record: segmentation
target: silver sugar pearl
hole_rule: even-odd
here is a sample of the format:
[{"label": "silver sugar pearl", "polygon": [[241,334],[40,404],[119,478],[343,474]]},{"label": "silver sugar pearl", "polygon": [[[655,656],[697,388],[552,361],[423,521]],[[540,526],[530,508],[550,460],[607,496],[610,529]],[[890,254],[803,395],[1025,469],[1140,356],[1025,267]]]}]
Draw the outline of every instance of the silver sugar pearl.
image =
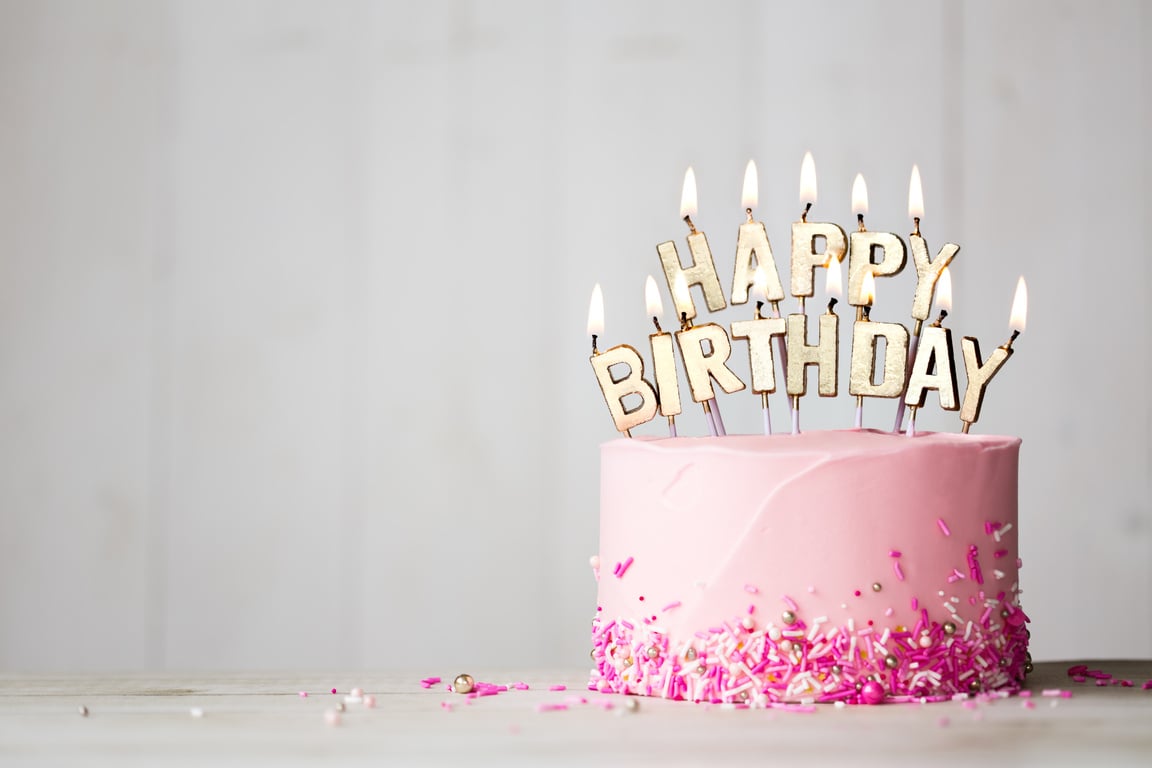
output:
[{"label": "silver sugar pearl", "polygon": [[655,646],[651,646],[647,649],[646,654],[649,659],[654,659],[658,658],[660,654],[660,650]]},{"label": "silver sugar pearl", "polygon": [[854,685],[854,690],[859,693],[862,689],[863,685],[861,682],[856,682]]},{"label": "silver sugar pearl", "polygon": [[596,651],[597,650],[594,649],[590,650],[590,657],[594,662],[596,659]]},{"label": "silver sugar pearl", "polygon": [[634,712],[639,709],[639,701],[634,697],[630,696],[625,698],[623,709],[627,711]]},{"label": "silver sugar pearl", "polygon": [[882,589],[882,585],[878,582],[876,582],[871,585],[872,590],[875,592],[880,592]]},{"label": "silver sugar pearl", "polygon": [[1034,667],[1031,661],[1026,662],[1024,669],[1025,674],[1030,674],[1034,671]]},{"label": "silver sugar pearl", "polygon": [[1002,618],[1007,618],[1010,614],[1008,610],[1003,608],[1000,612],[1001,619]]},{"label": "silver sugar pearl", "polygon": [[943,631],[946,635],[953,635],[956,631],[956,625],[951,622],[945,622],[942,627]]},{"label": "silver sugar pearl", "polygon": [[831,670],[832,674],[836,675],[840,675],[842,673],[842,669],[840,665],[832,665]]},{"label": "silver sugar pearl", "polygon": [[889,669],[895,669],[899,663],[895,656],[889,655],[885,657],[885,666]]},{"label": "silver sugar pearl", "polygon": [[981,689],[981,685],[979,681],[973,679],[969,684],[969,691],[972,693],[979,693]]},{"label": "silver sugar pearl", "polygon": [[700,664],[697,668],[697,673],[702,674],[706,674],[707,670],[707,669],[706,665],[702,664]]},{"label": "silver sugar pearl", "polygon": [[781,615],[782,621],[787,625],[793,625],[796,621],[796,617],[795,613],[790,610],[785,610]]}]

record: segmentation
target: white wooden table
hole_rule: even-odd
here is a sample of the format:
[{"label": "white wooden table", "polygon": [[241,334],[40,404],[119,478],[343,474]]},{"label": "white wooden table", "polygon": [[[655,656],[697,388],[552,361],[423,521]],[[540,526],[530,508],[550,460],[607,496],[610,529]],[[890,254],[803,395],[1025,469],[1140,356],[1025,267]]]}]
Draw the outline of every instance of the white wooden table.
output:
[{"label": "white wooden table", "polygon": [[[500,764],[766,765],[803,761],[852,765],[974,765],[974,759],[1047,764],[1152,765],[1152,691],[1140,688],[1152,675],[1152,662],[1083,662],[1134,682],[1132,689],[1073,682],[1065,673],[1071,662],[1038,664],[1028,683],[1033,697],[981,702],[846,707],[819,706],[814,714],[729,708],[641,699],[635,711],[623,707],[624,697],[588,693],[582,671],[509,672],[470,670],[478,679],[499,684],[523,680],[531,689],[467,700],[444,690],[444,683],[423,690],[420,678],[435,672],[448,679],[461,669],[405,674],[232,674],[21,677],[0,677],[0,765],[178,765],[235,764],[316,765],[319,760],[341,765]],[[329,724],[324,714],[344,701],[344,693],[357,686],[376,696],[376,708],[348,703],[338,725]],[[1072,690],[1071,698],[1043,696],[1043,689]],[[568,709],[538,712],[541,704],[564,704]],[[548,691],[554,684],[567,684],[567,691]]]}]

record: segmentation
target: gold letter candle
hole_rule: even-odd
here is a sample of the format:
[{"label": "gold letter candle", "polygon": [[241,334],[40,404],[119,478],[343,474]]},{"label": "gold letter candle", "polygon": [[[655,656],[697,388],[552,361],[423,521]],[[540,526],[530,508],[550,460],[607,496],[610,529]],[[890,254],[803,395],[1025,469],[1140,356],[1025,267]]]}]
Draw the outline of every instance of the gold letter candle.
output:
[{"label": "gold letter candle", "polygon": [[673,348],[673,338],[670,333],[662,331],[658,320],[663,312],[662,302],[654,280],[650,274],[646,279],[645,288],[646,308],[653,321],[657,332],[649,336],[654,368],[654,376],[659,404],[660,413],[668,418],[669,436],[676,437],[676,431],[674,417],[682,412],[677,373]]},{"label": "gold letter candle", "polygon": [[696,315],[694,304],[686,290],[680,297],[674,289],[677,275],[683,275],[688,286],[701,285],[709,311],[716,312],[725,308],[726,304],[708,243],[704,233],[697,231],[691,219],[696,213],[696,184],[693,168],[686,171],[681,204],[681,216],[690,228],[687,240],[692,261],[691,267],[682,267],[674,241],[669,241],[658,244],[657,248],[669,288],[676,306],[677,317],[692,320]]},{"label": "gold letter candle", "polygon": [[952,243],[946,243],[941,249],[935,259],[930,259],[928,246],[924,238],[918,234],[912,234],[910,238],[910,246],[917,275],[917,280],[911,314],[918,324],[929,318],[935,288],[940,275],[959,251],[960,246]]},{"label": "gold letter candle", "polygon": [[789,395],[799,397],[806,394],[806,369],[810,364],[818,367],[818,394],[823,397],[835,397],[838,390],[838,316],[830,311],[819,316],[819,341],[814,347],[807,344],[807,316],[803,314],[792,314],[787,317],[787,345],[789,355],[786,388]]},{"label": "gold letter candle", "polygon": [[993,351],[988,360],[981,365],[978,340],[971,337],[962,338],[962,348],[968,380],[960,416],[963,423],[963,432],[968,433],[972,423],[978,421],[986,386],[1013,353],[1012,345],[1016,338],[1025,330],[1027,311],[1027,287],[1022,275],[1018,280],[1010,316],[1010,326],[1012,334],[1007,342]]},{"label": "gold letter candle", "polygon": [[742,201],[748,220],[739,226],[731,298],[732,305],[747,303],[750,288],[755,281],[754,276],[757,266],[764,271],[763,279],[764,300],[774,304],[785,298],[777,268],[763,222],[753,220],[752,211],[758,200],[757,170],[754,161],[750,160],[746,168],[743,188]]},{"label": "gold letter candle", "polygon": [[[619,345],[601,353],[591,355],[590,361],[596,375],[617,430],[631,437],[629,429],[649,421],[655,416],[657,408],[657,397],[653,388],[643,377],[643,360],[637,351],[629,345]],[[614,376],[610,368],[624,364],[628,369],[627,373],[618,377]],[[625,407],[624,398],[637,394],[641,401],[630,407]]]},{"label": "gold letter candle", "polygon": [[[725,392],[730,394],[744,389],[746,385],[725,365],[731,354],[731,343],[724,329],[717,324],[709,323],[677,331],[676,336],[694,401],[701,403],[715,399],[712,383],[713,378]],[[710,350],[705,352],[704,342],[709,342]]]},{"label": "gold letter candle", "polygon": [[774,368],[774,358],[771,347],[772,337],[786,334],[786,322],[784,318],[760,318],[751,320],[735,321],[731,324],[732,338],[748,339],[749,348],[752,392],[759,394],[770,394],[776,391],[776,384]]},{"label": "gold letter candle", "polygon": [[[847,240],[844,230],[834,223],[811,223],[807,221],[808,211],[817,199],[817,188],[814,161],[809,151],[802,161],[800,188],[800,202],[805,205],[800,221],[793,224],[791,246],[791,294],[799,300],[800,312],[804,313],[804,302],[806,297],[814,295],[814,268],[828,265],[833,257],[840,263],[845,259]],[[824,251],[817,251],[819,238],[824,240]]]},{"label": "gold letter candle", "polygon": [[932,325],[923,329],[920,343],[913,364],[907,392],[904,401],[906,405],[916,408],[923,407],[928,390],[936,390],[939,395],[940,407],[946,410],[954,410],[958,409],[957,398],[957,387],[950,329]]},{"label": "gold letter candle", "polygon": [[[854,306],[862,306],[867,304],[861,288],[866,274],[870,269],[874,277],[890,276],[900,273],[906,262],[906,250],[904,242],[896,235],[892,233],[857,231],[850,234],[848,278],[848,302]],[[875,260],[880,253],[880,260]]]},{"label": "gold letter candle", "polygon": [[[903,325],[896,323],[872,322],[865,320],[854,323],[849,390],[849,395],[890,398],[898,397],[903,393],[909,332]],[[874,383],[876,366],[877,340],[881,337],[885,338],[885,352],[882,378],[879,384]]]}]

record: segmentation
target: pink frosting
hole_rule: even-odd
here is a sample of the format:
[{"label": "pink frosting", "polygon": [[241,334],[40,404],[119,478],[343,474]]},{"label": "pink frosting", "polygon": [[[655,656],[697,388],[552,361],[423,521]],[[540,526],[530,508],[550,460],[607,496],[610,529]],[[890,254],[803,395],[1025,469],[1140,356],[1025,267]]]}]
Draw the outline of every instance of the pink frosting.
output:
[{"label": "pink frosting", "polygon": [[[1024,617],[1018,610],[1017,509],[1018,437],[925,433],[912,437],[854,429],[795,435],[616,440],[602,445],[599,607],[593,641],[600,654],[594,688],[676,697],[728,701],[722,692],[750,682],[733,701],[771,702],[822,696],[860,701],[858,684],[881,680],[889,698],[942,695],[1014,685],[1026,663]],[[696,670],[682,655],[689,648],[722,666],[731,679],[711,685],[678,672],[681,667]],[[777,672],[737,674],[718,648],[761,648],[762,666]],[[796,641],[814,660],[795,661],[777,647],[782,632]],[[921,635],[944,664],[928,659]],[[829,670],[835,662],[841,685],[833,688]],[[625,642],[641,653],[621,659]],[[789,670],[778,670],[777,655],[789,662]],[[938,665],[935,676],[924,676],[931,663]],[[955,660],[963,649],[967,667]]]}]

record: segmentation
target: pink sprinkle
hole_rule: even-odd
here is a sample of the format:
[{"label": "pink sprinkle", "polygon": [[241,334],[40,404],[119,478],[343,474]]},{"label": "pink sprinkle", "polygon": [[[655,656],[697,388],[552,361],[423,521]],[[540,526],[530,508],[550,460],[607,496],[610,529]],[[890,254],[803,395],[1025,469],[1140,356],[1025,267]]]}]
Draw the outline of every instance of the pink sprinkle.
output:
[{"label": "pink sprinkle", "polygon": [[1059,697],[1062,693],[1060,689],[1043,689],[1041,695],[1047,697]]},{"label": "pink sprinkle", "polygon": [[898,558],[902,556],[902,553],[898,550],[890,550],[888,554],[889,554],[889,556],[894,558]]},{"label": "pink sprinkle", "polygon": [[446,711],[451,712],[453,709],[453,705],[451,702],[444,700],[446,701],[441,701],[441,707]]},{"label": "pink sprinkle", "polygon": [[1152,678],[1141,685],[1142,690],[1152,690]]},{"label": "pink sprinkle", "polygon": [[945,536],[950,536],[951,532],[949,528],[942,518],[938,518],[936,522],[939,528]]},{"label": "pink sprinkle", "polygon": [[536,708],[536,712],[543,712],[562,711],[568,709],[568,705],[564,703],[539,703]]},{"label": "pink sprinkle", "polygon": [[798,611],[798,606],[792,598],[787,595],[782,595],[781,599],[788,608],[790,610],[794,612]]},{"label": "pink sprinkle", "polygon": [[919,609],[918,600],[915,596],[911,600],[910,606],[912,611],[916,611]]},{"label": "pink sprinkle", "polygon": [[1032,691],[1028,690],[1021,690],[1017,695],[1023,698],[1030,698],[1032,695]]},{"label": "pink sprinkle", "polygon": [[634,561],[634,557],[630,556],[623,562],[619,565],[614,575],[618,578],[622,578]]},{"label": "pink sprinkle", "polygon": [[1002,550],[996,550],[992,553],[994,558],[999,559],[1007,555],[1008,554],[1007,550],[1000,549]]},{"label": "pink sprinkle", "polygon": [[682,603],[679,601],[672,601],[664,606],[662,609],[662,612],[666,612],[674,609],[680,607]]},{"label": "pink sprinkle", "polygon": [[585,697],[577,695],[571,695],[565,698],[565,702],[569,704],[582,705],[587,703],[587,699]]},{"label": "pink sprinkle", "polygon": [[566,685],[560,684],[556,685],[549,686],[549,691],[563,691],[567,690]]},{"label": "pink sprinkle", "polygon": [[744,584],[744,590],[751,594],[757,594],[759,590],[756,586],[749,584]]},{"label": "pink sprinkle", "polygon": [[522,691],[525,690],[529,690],[529,686],[523,682],[518,682],[513,685],[513,689]]},{"label": "pink sprinkle", "polygon": [[1107,679],[1097,679],[1095,684],[1099,687],[1102,687],[1108,685],[1108,683]]},{"label": "pink sprinkle", "polygon": [[1026,709],[1035,709],[1035,702],[1030,699],[1026,699],[1023,703],[1023,707]]},{"label": "pink sprinkle", "polygon": [[1068,690],[1062,690],[1060,696],[1062,698],[1071,698],[1072,696],[1072,691]]},{"label": "pink sprinkle", "polygon": [[898,580],[903,581],[904,579],[904,574],[900,565],[900,562],[897,560],[893,562],[893,569]]},{"label": "pink sprinkle", "polygon": [[894,611],[891,607],[889,607],[885,609],[884,614],[887,618],[893,615]]},{"label": "pink sprinkle", "polygon": [[337,694],[337,690],[336,688],[332,688],[331,691],[332,694]]},{"label": "pink sprinkle", "polygon": [[309,694],[305,691],[300,691],[298,695],[302,698],[307,698]]}]

